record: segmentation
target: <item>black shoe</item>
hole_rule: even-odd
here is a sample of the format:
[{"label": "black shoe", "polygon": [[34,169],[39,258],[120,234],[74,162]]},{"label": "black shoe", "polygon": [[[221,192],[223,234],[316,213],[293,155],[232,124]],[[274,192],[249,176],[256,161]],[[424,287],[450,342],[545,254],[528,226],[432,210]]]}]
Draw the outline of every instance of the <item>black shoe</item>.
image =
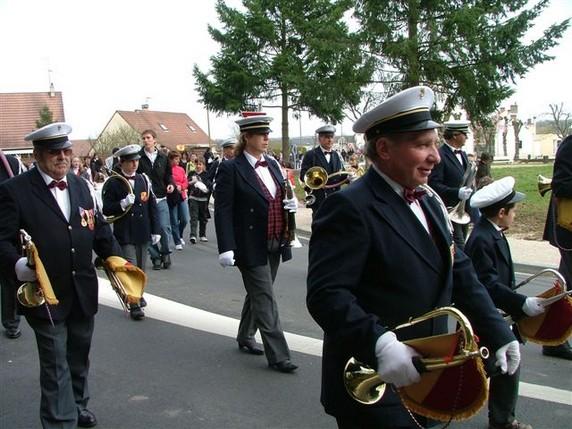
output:
[{"label": "black shoe", "polygon": [[153,258],[152,261],[153,266],[153,270],[161,270],[162,266],[161,259],[157,258]]},{"label": "black shoe", "polygon": [[543,355],[548,356],[560,358],[568,360],[572,360],[572,348],[568,342],[564,342],[566,343],[556,346],[543,346],[543,352],[542,350]]},{"label": "black shoe", "polygon": [[254,355],[263,355],[264,351],[255,343],[243,343],[239,342],[238,345],[240,351],[246,353]]},{"label": "black shoe", "polygon": [[16,339],[20,337],[21,335],[21,331],[16,327],[12,327],[14,328],[9,328],[5,330],[5,334],[7,338],[12,339]]},{"label": "black shoe", "polygon": [[280,362],[271,364],[269,363],[270,368],[283,373],[290,373],[294,371],[299,367],[295,365],[289,360],[285,360]]},{"label": "black shoe", "polygon": [[90,411],[86,409],[84,409],[78,412],[78,424],[77,422],[78,427],[89,428],[93,427],[97,425],[97,420],[94,414]]},{"label": "black shoe", "polygon": [[139,304],[140,307],[142,308],[147,306],[147,303],[144,297],[141,297]]},{"label": "black shoe", "polygon": [[139,305],[132,305],[130,308],[130,317],[134,320],[143,320],[145,316],[144,312]]},{"label": "black shoe", "polygon": [[166,255],[162,255],[162,264],[164,269],[168,269],[171,265],[171,261],[170,256],[169,254],[164,254]]}]

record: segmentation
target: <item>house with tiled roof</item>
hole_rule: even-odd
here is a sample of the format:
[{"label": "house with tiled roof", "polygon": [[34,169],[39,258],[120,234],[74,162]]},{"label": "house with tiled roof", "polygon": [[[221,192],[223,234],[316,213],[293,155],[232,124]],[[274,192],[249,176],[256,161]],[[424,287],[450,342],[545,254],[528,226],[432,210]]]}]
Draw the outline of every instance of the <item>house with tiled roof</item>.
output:
[{"label": "house with tiled roof", "polygon": [[157,142],[161,145],[165,146],[172,150],[176,150],[184,146],[188,149],[195,147],[205,147],[211,144],[208,136],[186,113],[166,112],[153,111],[146,109],[132,111],[116,111],[101,133],[100,137],[108,133],[112,133],[124,127],[128,127],[140,134],[144,131],[150,129],[156,132],[157,136]]},{"label": "house with tiled roof", "polygon": [[46,92],[34,92],[0,93],[0,147],[7,153],[15,153],[24,154],[31,153],[33,149],[32,143],[24,140],[24,136],[36,129],[36,122],[40,117],[40,110],[46,105],[52,113],[54,122],[65,121],[62,93],[53,90]]}]

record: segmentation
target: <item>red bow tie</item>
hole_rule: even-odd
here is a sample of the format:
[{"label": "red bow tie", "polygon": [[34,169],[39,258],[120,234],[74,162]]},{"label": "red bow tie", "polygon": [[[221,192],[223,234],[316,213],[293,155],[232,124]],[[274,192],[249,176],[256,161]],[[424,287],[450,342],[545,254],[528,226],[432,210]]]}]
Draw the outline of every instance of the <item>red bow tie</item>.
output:
[{"label": "red bow tie", "polygon": [[426,191],[421,189],[416,189],[404,188],[404,197],[406,201],[410,204],[419,199],[426,194]]},{"label": "red bow tie", "polygon": [[51,190],[52,189],[56,187],[61,190],[63,191],[64,190],[67,188],[67,183],[64,181],[57,181],[53,180],[48,186]]},{"label": "red bow tie", "polygon": [[255,163],[255,167],[254,167],[255,169],[260,166],[262,167],[266,167],[268,166],[268,162],[264,160],[260,161],[258,161]]}]

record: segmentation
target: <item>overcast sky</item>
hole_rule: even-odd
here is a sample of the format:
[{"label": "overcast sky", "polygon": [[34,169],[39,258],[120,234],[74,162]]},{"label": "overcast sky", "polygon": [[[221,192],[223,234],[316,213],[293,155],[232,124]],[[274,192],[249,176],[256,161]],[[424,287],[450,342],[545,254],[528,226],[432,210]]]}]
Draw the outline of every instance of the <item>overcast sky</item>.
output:
[{"label": "overcast sky", "polygon": [[[211,40],[207,30],[207,23],[219,27],[213,0],[192,1],[184,0],[0,0],[0,37],[1,43],[0,92],[31,92],[48,90],[50,75],[57,91],[62,91],[66,118],[74,130],[72,137],[78,139],[96,137],[116,110],[135,110],[148,100],[151,110],[185,112],[207,132],[207,115],[195,92],[192,68],[196,62],[204,72],[209,69],[209,57],[217,52],[218,45]],[[557,57],[554,61],[538,66],[518,83],[517,93],[503,105],[517,102],[523,119],[550,111],[547,104],[564,102],[568,110],[572,110],[572,32],[570,28],[558,47],[550,52]],[[572,16],[572,0],[552,0],[550,7],[538,21],[538,32],[556,21]],[[234,133],[233,117],[210,115],[211,138],[226,138]],[[302,135],[311,135],[322,121],[305,117],[301,121]],[[273,136],[280,135],[279,110],[267,109],[276,119]],[[297,137],[300,133],[300,122],[291,119],[290,136]],[[344,133],[351,132],[351,121],[343,124]],[[241,4],[238,0],[226,1],[232,5]]]}]

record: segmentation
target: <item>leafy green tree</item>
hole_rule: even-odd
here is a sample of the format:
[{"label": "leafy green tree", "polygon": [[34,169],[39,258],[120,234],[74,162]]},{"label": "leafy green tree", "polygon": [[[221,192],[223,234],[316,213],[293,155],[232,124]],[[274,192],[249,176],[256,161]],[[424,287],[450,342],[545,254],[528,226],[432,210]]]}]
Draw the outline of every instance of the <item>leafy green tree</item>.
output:
[{"label": "leafy green tree", "polygon": [[243,11],[230,8],[221,0],[217,0],[216,10],[223,28],[219,29],[209,26],[210,36],[221,45],[220,52],[211,58],[211,70],[205,74],[195,64],[194,71],[197,90],[203,103],[211,110],[218,113],[236,113],[250,108],[253,104],[266,108],[271,106],[263,103],[273,103],[281,107],[283,153],[289,153],[288,114],[290,110],[307,112],[324,120],[336,123],[342,120],[344,107],[349,103],[358,104],[361,94],[360,88],[370,79],[373,64],[365,60],[356,35],[349,31],[344,15],[354,5],[352,0],[243,0]]},{"label": "leafy green tree", "polygon": [[378,78],[390,94],[414,85],[425,84],[436,90],[438,105],[444,117],[448,116],[456,106],[460,106],[466,110],[473,121],[483,119],[497,108],[500,102],[513,93],[512,83],[536,65],[552,59],[546,52],[557,43],[569,25],[569,19],[550,25],[539,38],[525,43],[525,35],[534,25],[534,21],[548,5],[548,0],[537,1],[533,4],[527,0],[357,0],[354,16],[359,22],[366,49],[376,61]]},{"label": "leafy green tree", "polygon": [[38,129],[46,125],[48,125],[54,122],[53,118],[53,114],[47,105],[45,103],[39,111],[39,119],[37,119],[35,123],[36,125],[37,130]]}]

